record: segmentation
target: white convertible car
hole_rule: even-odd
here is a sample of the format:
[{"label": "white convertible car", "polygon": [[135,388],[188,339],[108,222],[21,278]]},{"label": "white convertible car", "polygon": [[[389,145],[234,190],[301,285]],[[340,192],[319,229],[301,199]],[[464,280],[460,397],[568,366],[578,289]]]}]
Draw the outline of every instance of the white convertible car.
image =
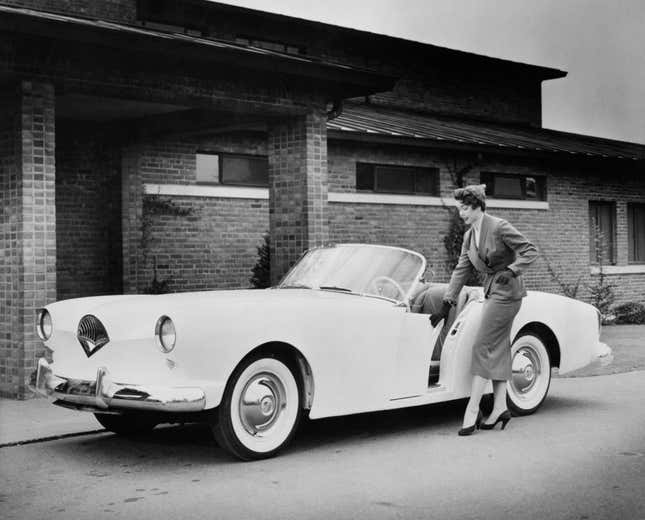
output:
[{"label": "white convertible car", "polygon": [[[264,290],[215,291],[191,293],[89,297],[56,302],[38,311],[37,332],[52,353],[53,363],[41,358],[31,381],[35,390],[51,397],[56,405],[93,412],[100,423],[110,431],[123,434],[142,432],[164,422],[209,421],[220,445],[238,457],[247,460],[273,456],[291,439],[304,412],[312,419],[430,404],[469,396],[471,351],[480,319],[483,297],[481,288],[464,288],[450,317],[433,329],[427,316],[440,303],[447,284],[427,284],[422,278],[427,265],[422,255],[402,248],[346,243],[309,250],[276,287]],[[511,329],[513,378],[508,385],[508,405],[515,414],[531,414],[541,405],[548,392],[553,366],[562,374],[600,360],[610,360],[611,349],[599,341],[600,315],[593,306],[557,295],[529,291]]]}]

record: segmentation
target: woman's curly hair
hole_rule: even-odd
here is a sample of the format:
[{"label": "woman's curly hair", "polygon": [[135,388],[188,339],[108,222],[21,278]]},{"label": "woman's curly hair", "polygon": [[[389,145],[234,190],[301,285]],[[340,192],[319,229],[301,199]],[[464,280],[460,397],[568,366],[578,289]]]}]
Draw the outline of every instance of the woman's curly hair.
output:
[{"label": "woman's curly hair", "polygon": [[454,190],[453,195],[455,199],[463,204],[470,206],[472,209],[479,207],[484,211],[486,210],[486,197],[485,192],[486,184],[481,184],[479,185],[471,185]]}]

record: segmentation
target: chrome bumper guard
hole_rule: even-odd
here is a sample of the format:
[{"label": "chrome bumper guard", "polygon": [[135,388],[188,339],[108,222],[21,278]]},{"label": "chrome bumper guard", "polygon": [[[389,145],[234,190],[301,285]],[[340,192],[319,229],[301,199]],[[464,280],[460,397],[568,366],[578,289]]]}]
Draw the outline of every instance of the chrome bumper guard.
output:
[{"label": "chrome bumper guard", "polygon": [[129,410],[139,410],[165,412],[196,412],[204,409],[206,398],[203,389],[194,387],[174,387],[151,385],[132,385],[113,382],[107,369],[102,367],[97,370],[97,376],[95,381],[78,380],[59,377],[55,375],[46,359],[40,357],[36,371],[32,376],[30,387],[32,391],[59,401],[59,405],[86,411],[110,413]]}]

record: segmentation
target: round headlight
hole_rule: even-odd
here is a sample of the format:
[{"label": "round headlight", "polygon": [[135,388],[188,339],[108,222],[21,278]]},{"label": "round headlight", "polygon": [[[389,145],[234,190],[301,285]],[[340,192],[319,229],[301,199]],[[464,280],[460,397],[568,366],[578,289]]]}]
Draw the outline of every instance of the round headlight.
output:
[{"label": "round headlight", "polygon": [[161,316],[157,322],[155,329],[155,333],[158,345],[164,353],[168,353],[174,349],[176,340],[176,334],[174,325],[171,319],[166,316]]},{"label": "round headlight", "polygon": [[45,309],[39,309],[37,317],[37,324],[36,329],[39,336],[43,341],[47,341],[51,336],[53,329],[51,317],[50,313]]}]

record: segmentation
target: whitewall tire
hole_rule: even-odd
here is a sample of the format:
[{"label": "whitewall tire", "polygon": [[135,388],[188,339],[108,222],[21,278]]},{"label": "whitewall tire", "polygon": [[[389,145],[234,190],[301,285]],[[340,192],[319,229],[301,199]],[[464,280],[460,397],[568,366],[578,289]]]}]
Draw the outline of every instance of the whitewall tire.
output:
[{"label": "whitewall tire", "polygon": [[543,340],[537,335],[527,333],[516,338],[511,348],[512,376],[507,385],[507,403],[510,410],[516,415],[530,415],[540,407],[547,395],[550,386],[551,376],[551,365],[549,355]]},{"label": "whitewall tire", "polygon": [[227,385],[218,410],[218,421],[213,427],[214,434],[222,447],[242,460],[252,460],[271,457],[284,447],[292,438],[298,424],[302,407],[299,384],[291,369],[280,360],[272,357],[255,357],[247,360],[235,369]]}]

